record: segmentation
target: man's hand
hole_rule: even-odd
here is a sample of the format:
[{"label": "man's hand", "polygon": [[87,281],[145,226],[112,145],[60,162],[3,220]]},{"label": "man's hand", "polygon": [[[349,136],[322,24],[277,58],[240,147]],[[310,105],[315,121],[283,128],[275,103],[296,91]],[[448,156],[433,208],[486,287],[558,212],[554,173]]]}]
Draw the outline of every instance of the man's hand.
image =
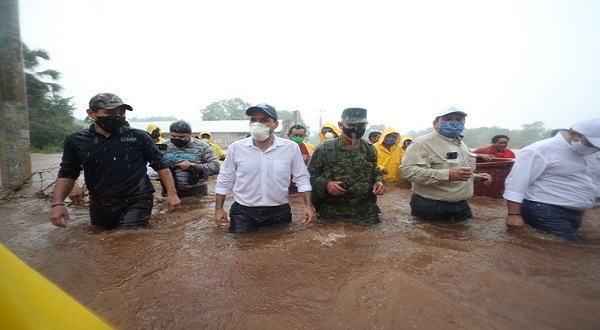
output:
[{"label": "man's hand", "polygon": [[228,225],[229,223],[227,215],[227,211],[226,213],[223,209],[217,209],[216,211],[215,209],[214,220],[217,226],[221,227],[224,225]]},{"label": "man's hand", "polygon": [[483,154],[477,154],[477,158],[481,159],[484,162],[491,162],[494,158],[494,156],[493,155]]},{"label": "man's hand", "polygon": [[381,171],[382,174],[388,174],[389,172],[386,168],[382,168]]},{"label": "man's hand", "polygon": [[480,174],[475,174],[475,178],[474,176],[475,182],[482,182],[486,185],[490,185],[493,180],[493,178],[490,174],[486,173],[478,173]]},{"label": "man's hand", "polygon": [[175,194],[167,194],[166,200],[165,201],[165,205],[168,212],[170,213],[176,210],[181,203],[181,201],[177,195]]},{"label": "man's hand", "polygon": [[70,221],[69,214],[65,206],[63,205],[59,205],[57,206],[51,207],[50,215],[49,218],[54,225],[58,227],[67,227],[67,225]]},{"label": "man's hand", "polygon": [[522,215],[507,215],[506,219],[506,223],[507,227],[514,228],[523,228],[524,226],[524,222],[521,216]]},{"label": "man's hand", "polygon": [[329,181],[327,184],[326,188],[331,195],[336,196],[340,196],[346,193],[346,190],[339,186],[339,184],[343,182],[339,181]]},{"label": "man's hand", "polygon": [[71,191],[68,196],[68,197],[74,204],[79,205],[84,205],[85,192],[84,192],[83,188],[78,185],[79,184],[74,184],[74,185]]},{"label": "man's hand", "polygon": [[374,183],[373,188],[373,193],[376,195],[380,195],[384,194],[385,188],[384,184],[380,181],[378,181]]},{"label": "man's hand", "polygon": [[449,180],[452,181],[465,181],[469,180],[472,174],[472,171],[470,167],[454,167],[449,169]]},{"label": "man's hand", "polygon": [[310,223],[315,219],[316,215],[316,214],[312,205],[312,204],[308,205],[305,205],[303,212],[303,218],[302,222],[305,224],[309,224]]}]

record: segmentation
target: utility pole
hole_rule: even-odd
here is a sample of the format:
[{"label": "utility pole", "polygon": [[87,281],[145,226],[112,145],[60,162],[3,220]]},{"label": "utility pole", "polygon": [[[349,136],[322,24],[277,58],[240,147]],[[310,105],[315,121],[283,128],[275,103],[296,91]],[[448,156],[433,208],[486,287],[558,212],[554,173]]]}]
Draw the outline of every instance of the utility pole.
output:
[{"label": "utility pole", "polygon": [[2,188],[13,188],[23,183],[31,174],[30,144],[26,89],[19,21],[18,0],[0,0],[0,180]]},{"label": "utility pole", "polygon": [[319,125],[319,129],[321,129],[323,125],[322,120],[322,114],[326,111],[324,110],[316,110],[317,114],[318,112]]}]

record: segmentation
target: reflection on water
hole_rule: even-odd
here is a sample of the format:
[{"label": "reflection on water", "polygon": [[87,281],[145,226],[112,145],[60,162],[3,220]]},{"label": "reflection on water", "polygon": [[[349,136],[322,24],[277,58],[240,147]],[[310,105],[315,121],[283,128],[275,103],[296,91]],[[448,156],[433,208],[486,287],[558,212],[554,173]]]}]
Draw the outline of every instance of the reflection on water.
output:
[{"label": "reflection on water", "polygon": [[72,221],[68,229],[54,228],[47,219],[47,203],[40,200],[27,200],[0,205],[4,218],[0,225],[0,241],[25,261],[110,323],[121,329],[170,328],[363,329],[368,328],[537,328],[592,329],[600,325],[600,224],[593,222],[600,217],[600,209],[587,213],[582,230],[583,244],[571,244],[531,231],[508,231],[504,224],[504,201],[477,197],[470,202],[476,218],[464,222],[438,223],[416,221],[409,214],[409,189],[391,185],[378,201],[383,212],[381,225],[364,227],[342,222],[319,222],[306,226],[300,223],[302,204],[300,195],[291,198],[295,218],[291,226],[266,229],[254,234],[232,235],[213,224],[214,196],[185,199],[179,212],[167,215],[158,204],[149,229],[104,231],[90,227],[86,207],[70,207]]}]

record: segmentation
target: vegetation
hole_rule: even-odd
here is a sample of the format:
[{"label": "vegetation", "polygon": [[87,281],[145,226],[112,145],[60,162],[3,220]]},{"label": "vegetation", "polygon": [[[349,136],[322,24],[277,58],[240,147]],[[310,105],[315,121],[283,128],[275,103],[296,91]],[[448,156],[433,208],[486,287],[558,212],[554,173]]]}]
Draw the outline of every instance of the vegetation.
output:
[{"label": "vegetation", "polygon": [[201,110],[201,117],[203,121],[231,120],[244,120],[249,118],[245,113],[245,110],[251,106],[251,104],[242,100],[239,97],[234,99],[217,101],[213,102],[204,109]]},{"label": "vegetation", "polygon": [[[30,136],[31,151],[41,151],[45,149],[56,151],[60,151],[62,147],[64,139],[69,133],[81,129],[75,122],[73,115],[75,108],[71,98],[64,98],[61,94],[62,86],[55,82],[60,79],[60,73],[54,70],[36,71],[40,64],[40,60],[49,60],[50,58],[46,51],[39,49],[31,50],[23,43],[23,54],[26,82]],[[48,79],[52,82],[43,81]]]}]

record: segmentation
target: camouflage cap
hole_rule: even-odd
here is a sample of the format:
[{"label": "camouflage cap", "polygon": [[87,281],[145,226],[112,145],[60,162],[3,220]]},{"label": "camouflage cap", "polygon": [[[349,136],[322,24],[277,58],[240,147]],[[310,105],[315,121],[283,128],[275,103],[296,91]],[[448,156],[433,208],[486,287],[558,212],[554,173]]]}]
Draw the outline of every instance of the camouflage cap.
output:
[{"label": "camouflage cap", "polygon": [[364,123],[368,123],[367,116],[367,110],[363,108],[346,108],[342,113],[341,120],[349,124]]},{"label": "camouflage cap", "polygon": [[276,109],[272,106],[265,103],[261,103],[261,104],[254,106],[251,107],[246,110],[246,114],[250,116],[255,110],[260,110],[266,113],[275,120],[278,120],[278,117]]},{"label": "camouflage cap", "polygon": [[114,109],[120,106],[124,106],[128,110],[134,110],[130,105],[126,104],[116,95],[112,93],[99,93],[90,99],[89,104],[89,108],[94,111],[101,109]]}]

